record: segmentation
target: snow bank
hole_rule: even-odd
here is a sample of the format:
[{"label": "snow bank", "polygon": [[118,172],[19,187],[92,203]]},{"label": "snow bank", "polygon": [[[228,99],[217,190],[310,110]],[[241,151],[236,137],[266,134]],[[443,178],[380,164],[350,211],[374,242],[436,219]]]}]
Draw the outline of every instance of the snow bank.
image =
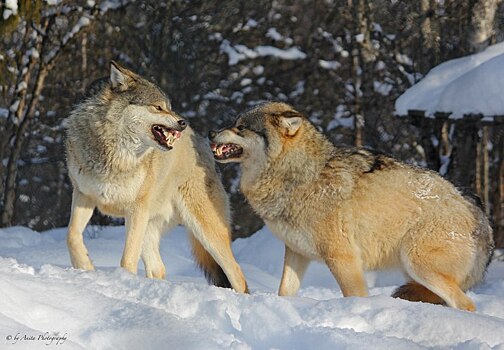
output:
[{"label": "snow bank", "polygon": [[312,264],[307,272],[303,287],[297,297],[277,297],[276,293],[282,268],[283,245],[265,229],[248,239],[235,241],[233,249],[249,283],[251,295],[242,295],[229,290],[208,286],[192,262],[189,244],[181,227],[162,240],[161,252],[167,266],[167,281],[151,280],[132,275],[117,267],[124,242],[124,227],[109,228],[99,231],[88,229],[85,240],[97,268],[94,273],[71,269],[65,242],[65,229],[57,229],[39,234],[23,227],[0,229],[0,332],[2,349],[62,348],[67,349],[350,349],[504,349],[504,261],[491,264],[487,281],[470,293],[478,308],[478,312],[470,313],[434,305],[408,302],[389,298],[390,292],[403,280],[398,272],[367,273],[371,298],[343,298],[327,267],[317,263]]},{"label": "snow bank", "polygon": [[425,110],[427,116],[431,116],[436,112],[452,112],[450,118],[462,118],[464,114],[482,114],[489,117],[497,115],[504,115],[504,99],[500,96],[504,89],[504,42],[489,47],[480,53],[448,61],[432,69],[425,78],[409,89],[396,100],[396,114],[403,116],[408,114],[408,110]]}]

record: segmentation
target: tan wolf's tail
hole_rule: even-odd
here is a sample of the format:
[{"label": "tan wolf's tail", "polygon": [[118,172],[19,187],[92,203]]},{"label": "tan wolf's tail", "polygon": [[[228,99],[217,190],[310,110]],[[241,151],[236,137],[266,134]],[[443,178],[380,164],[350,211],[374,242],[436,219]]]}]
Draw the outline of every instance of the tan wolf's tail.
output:
[{"label": "tan wolf's tail", "polygon": [[396,298],[400,298],[406,300],[414,302],[423,302],[435,304],[445,304],[445,301],[436,294],[431,291],[427,288],[420,284],[415,281],[411,281],[399,287],[393,292],[392,297]]},{"label": "tan wolf's tail", "polygon": [[219,287],[228,288],[232,288],[231,284],[223,270],[209,253],[202,245],[194,236],[193,234],[189,234],[192,247],[192,251],[195,261],[198,266],[203,272],[206,278],[209,283]]}]

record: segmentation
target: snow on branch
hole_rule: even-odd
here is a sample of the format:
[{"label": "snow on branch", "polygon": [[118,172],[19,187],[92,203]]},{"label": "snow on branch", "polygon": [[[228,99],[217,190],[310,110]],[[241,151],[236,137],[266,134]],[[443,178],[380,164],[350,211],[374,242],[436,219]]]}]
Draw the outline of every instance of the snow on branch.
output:
[{"label": "snow on branch", "polygon": [[307,57],[306,53],[295,47],[293,47],[286,49],[282,49],[271,46],[265,46],[261,45],[251,49],[244,45],[233,45],[227,40],[223,40],[220,46],[220,52],[228,55],[228,65],[236,65],[239,61],[247,59],[254,59],[258,57],[273,57],[285,60],[302,60]]},{"label": "snow on branch", "polygon": [[[97,5],[94,0],[88,0],[86,4],[88,8],[78,7],[74,8],[70,11],[76,10],[82,13],[82,15],[74,26],[64,35],[59,44],[54,47],[45,57],[44,60],[45,64],[49,64],[68,43],[73,38],[85,28],[91,25],[92,21],[96,19],[96,14],[102,16],[110,10],[115,10],[127,5],[132,1],[128,0],[106,0]],[[69,11],[68,7],[66,10]]]}]

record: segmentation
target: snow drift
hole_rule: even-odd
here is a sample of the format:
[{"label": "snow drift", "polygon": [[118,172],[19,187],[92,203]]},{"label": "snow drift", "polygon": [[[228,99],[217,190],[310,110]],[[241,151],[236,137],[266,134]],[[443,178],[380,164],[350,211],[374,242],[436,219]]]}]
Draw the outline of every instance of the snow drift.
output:
[{"label": "snow drift", "polygon": [[282,268],[283,246],[266,228],[247,240],[239,240],[233,244],[235,254],[244,271],[251,290],[250,296],[207,285],[200,271],[195,268],[183,229],[179,228],[162,240],[161,252],[167,267],[167,281],[153,280],[129,274],[118,267],[124,242],[124,228],[87,228],[85,240],[98,271],[87,272],[71,269],[65,241],[66,229],[57,229],[40,234],[23,227],[0,229],[0,327],[2,349],[169,349],[428,349],[504,349],[504,262],[494,261],[490,266],[486,281],[469,293],[479,309],[475,314],[440,306],[403,301],[389,297],[391,291],[403,281],[399,272],[371,272],[366,275],[371,296],[367,298],[343,298],[335,281],[325,266],[313,262],[308,271],[298,297],[276,297]]}]

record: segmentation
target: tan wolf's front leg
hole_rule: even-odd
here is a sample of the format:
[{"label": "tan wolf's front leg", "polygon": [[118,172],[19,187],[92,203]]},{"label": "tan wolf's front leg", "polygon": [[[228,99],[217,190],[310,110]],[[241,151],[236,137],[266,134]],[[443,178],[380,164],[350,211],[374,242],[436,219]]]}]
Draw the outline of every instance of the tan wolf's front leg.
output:
[{"label": "tan wolf's front leg", "polygon": [[83,232],[93,213],[95,205],[92,200],[76,189],[74,189],[72,197],[72,204],[70,221],[69,223],[67,237],[67,244],[69,251],[72,266],[77,269],[94,270],[94,267],[90,259],[83,240]]},{"label": "tan wolf's front leg", "polygon": [[285,252],[283,272],[278,295],[283,296],[292,296],[296,294],[301,284],[302,279],[305,272],[309,264],[310,259],[303,256],[293,251],[285,244]]},{"label": "tan wolf's front leg", "polygon": [[125,217],[126,233],[126,240],[122,258],[121,261],[121,267],[134,274],[136,274],[138,269],[138,264],[149,219],[149,212],[145,202],[141,202]]},{"label": "tan wolf's front leg", "polygon": [[367,288],[362,268],[362,264],[357,255],[352,252],[342,253],[343,252],[338,252],[324,257],[325,262],[336,279],[345,297],[350,296],[362,296],[360,297],[368,296]]}]

